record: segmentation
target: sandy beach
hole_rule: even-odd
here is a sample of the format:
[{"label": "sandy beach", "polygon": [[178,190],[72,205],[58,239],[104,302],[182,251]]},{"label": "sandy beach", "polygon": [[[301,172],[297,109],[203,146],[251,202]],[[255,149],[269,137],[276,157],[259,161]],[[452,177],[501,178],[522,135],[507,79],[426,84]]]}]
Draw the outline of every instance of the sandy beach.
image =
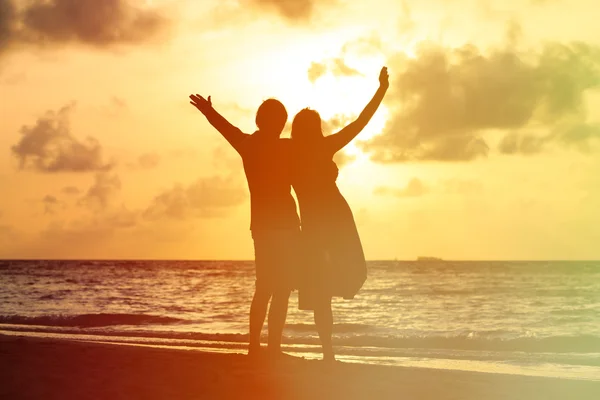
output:
[{"label": "sandy beach", "polygon": [[297,359],[255,362],[240,354],[223,354],[184,350],[33,338],[0,336],[0,399],[304,399],[577,399],[597,399],[600,394],[600,382],[529,377],[510,375],[415,368],[391,367],[341,363],[331,366],[324,365],[320,362]]}]

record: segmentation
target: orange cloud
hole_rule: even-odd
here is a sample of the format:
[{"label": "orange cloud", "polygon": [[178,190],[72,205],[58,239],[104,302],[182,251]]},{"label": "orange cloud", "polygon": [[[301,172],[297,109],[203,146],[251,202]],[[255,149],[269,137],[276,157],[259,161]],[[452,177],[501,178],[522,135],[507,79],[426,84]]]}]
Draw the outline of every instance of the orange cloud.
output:
[{"label": "orange cloud", "polygon": [[93,209],[106,209],[109,204],[111,199],[121,190],[121,182],[119,177],[115,174],[111,175],[107,172],[100,172],[95,175],[94,184],[90,187],[84,197],[81,198],[78,204],[87,206]]},{"label": "orange cloud", "polygon": [[139,156],[136,164],[130,165],[133,167],[139,167],[143,169],[151,169],[155,168],[159,165],[161,158],[159,154],[155,153],[146,153]]},{"label": "orange cloud", "polygon": [[71,195],[76,195],[80,193],[80,189],[74,186],[65,186],[67,187],[62,187],[64,188],[60,191],[64,194]]},{"label": "orange cloud", "polygon": [[149,207],[142,213],[146,220],[169,219],[181,220],[198,217],[219,217],[225,215],[228,210],[243,203],[246,198],[246,192],[244,188],[231,180],[217,176],[207,178],[201,178],[189,186],[185,187],[178,185],[155,196]]},{"label": "orange cloud", "polygon": [[16,242],[19,237],[19,233],[14,227],[10,225],[9,225],[4,224],[0,225],[0,244],[2,243],[6,244]]},{"label": "orange cloud", "polygon": [[402,198],[409,197],[419,197],[424,195],[429,191],[428,187],[418,178],[412,178],[407,184],[404,188],[395,188],[384,186],[378,187],[374,190],[374,194],[379,195],[389,195]]},{"label": "orange cloud", "polygon": [[319,1],[315,0],[247,0],[245,3],[260,9],[275,12],[289,21],[295,22],[300,21],[305,21],[311,18],[315,11],[316,7],[325,4],[333,4],[335,0],[323,0]]},{"label": "orange cloud", "polygon": [[112,164],[107,164],[102,161],[102,149],[100,144],[96,139],[89,137],[84,141],[77,140],[71,133],[68,119],[74,105],[69,105],[64,107],[57,112],[49,111],[37,120],[34,126],[22,126],[21,131],[22,137],[18,143],[11,148],[13,155],[19,159],[21,169],[32,169],[43,173],[64,172],[75,172],[106,171],[112,168]]},{"label": "orange cloud", "polygon": [[[390,58],[391,88],[384,102],[391,110],[391,115],[382,134],[362,144],[364,150],[370,152],[374,160],[382,162],[399,162],[415,160],[464,161],[487,156],[489,148],[482,134],[489,129],[508,131],[499,148],[502,153],[536,153],[549,143],[578,144],[600,137],[598,128],[585,123],[584,92],[600,86],[600,48],[580,43],[568,44],[546,44],[539,53],[524,54],[510,47],[484,53],[471,44],[453,50],[435,45],[421,46],[414,60],[397,54]],[[531,123],[543,128],[545,133],[535,135],[522,133]]]},{"label": "orange cloud", "polygon": [[155,11],[141,8],[127,0],[31,0],[22,7],[17,7],[15,0],[0,0],[0,52],[27,44],[43,46],[70,43],[78,43],[95,47],[104,47],[120,44],[138,44],[155,38],[165,31],[170,23],[167,18]]},{"label": "orange cloud", "polygon": [[357,70],[347,65],[342,57],[339,57],[319,63],[314,61],[309,68],[308,73],[308,78],[312,83],[316,82],[319,78],[328,73],[330,73],[336,76],[360,76],[364,75]]},{"label": "orange cloud", "polygon": [[42,202],[44,206],[44,214],[53,214],[56,212],[56,208],[62,205],[64,208],[64,204],[58,200],[55,196],[50,195],[46,195],[42,200]]},{"label": "orange cloud", "polygon": [[480,182],[472,180],[453,179],[449,179],[442,183],[445,192],[452,194],[469,194],[481,192],[483,190],[483,186]]}]

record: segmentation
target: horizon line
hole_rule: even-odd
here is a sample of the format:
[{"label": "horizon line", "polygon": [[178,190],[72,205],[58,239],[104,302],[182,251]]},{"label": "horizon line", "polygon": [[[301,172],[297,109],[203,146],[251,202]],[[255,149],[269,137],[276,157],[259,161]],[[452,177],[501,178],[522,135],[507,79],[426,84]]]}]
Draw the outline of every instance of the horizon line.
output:
[{"label": "horizon line", "polygon": [[[0,258],[0,261],[212,261],[254,262],[254,259],[218,259],[208,258],[204,259],[200,258],[189,259],[161,258]],[[419,260],[415,258],[409,259],[368,259],[367,262],[418,262],[422,263],[443,262],[496,262],[500,261],[509,262],[600,262],[600,259],[448,259],[438,258],[431,260]]]}]

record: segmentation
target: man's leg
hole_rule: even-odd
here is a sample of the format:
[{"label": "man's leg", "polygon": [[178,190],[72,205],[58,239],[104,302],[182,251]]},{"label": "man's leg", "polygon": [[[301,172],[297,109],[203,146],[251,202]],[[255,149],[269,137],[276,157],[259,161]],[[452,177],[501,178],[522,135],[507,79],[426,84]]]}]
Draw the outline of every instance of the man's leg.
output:
[{"label": "man's leg", "polygon": [[257,353],[260,349],[260,338],[266,315],[269,302],[272,294],[268,274],[268,267],[270,263],[268,237],[265,237],[264,233],[252,231],[255,254],[255,269],[256,275],[255,290],[250,309],[249,324],[249,345],[248,354]]},{"label": "man's leg", "polygon": [[250,311],[249,336],[249,347],[248,354],[254,353],[258,351],[260,347],[260,337],[266,314],[269,301],[271,297],[271,293],[263,287],[257,283],[252,301]]},{"label": "man's leg", "polygon": [[270,353],[274,355],[281,353],[281,346],[282,334],[287,315],[289,297],[291,292],[289,289],[279,289],[274,292],[269,310],[268,325],[268,345]]}]

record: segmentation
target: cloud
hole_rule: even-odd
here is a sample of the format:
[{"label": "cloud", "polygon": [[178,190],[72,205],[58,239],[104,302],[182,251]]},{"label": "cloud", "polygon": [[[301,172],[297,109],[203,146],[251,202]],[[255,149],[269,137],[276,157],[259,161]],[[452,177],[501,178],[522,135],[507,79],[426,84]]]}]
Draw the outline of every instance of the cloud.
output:
[{"label": "cloud", "polygon": [[5,243],[3,244],[15,242],[20,238],[20,234],[19,233],[13,226],[9,225],[1,225],[0,223],[0,243]]},{"label": "cloud", "polygon": [[402,198],[413,197],[418,197],[422,196],[430,190],[423,184],[423,182],[417,178],[412,178],[404,188],[395,188],[384,186],[376,187],[373,194],[380,195],[393,196]]},{"label": "cloud", "polygon": [[87,206],[95,210],[102,210],[107,208],[111,200],[121,189],[121,182],[119,177],[115,174],[112,175],[107,172],[100,172],[95,174],[95,180],[92,186],[88,190],[86,194],[80,199],[78,204]]},{"label": "cloud", "polygon": [[78,246],[83,245],[95,244],[97,245],[113,236],[117,230],[122,229],[131,228],[135,226],[137,221],[137,214],[124,208],[123,209],[104,215],[104,214],[96,216],[90,219],[78,219],[67,221],[56,221],[49,224],[47,228],[40,232],[42,243],[46,242],[49,244],[55,243],[63,245],[66,243],[74,243]]},{"label": "cloud", "polygon": [[158,154],[154,153],[147,153],[138,157],[138,166],[144,169],[151,169],[156,167],[159,165],[161,157]]},{"label": "cloud", "polygon": [[156,11],[141,7],[134,2],[127,0],[32,0],[17,8],[15,0],[0,0],[0,53],[12,47],[27,45],[47,46],[69,43],[78,43],[100,48],[121,44],[137,44],[154,39],[162,34],[170,24],[167,18]]},{"label": "cloud", "polygon": [[50,195],[46,195],[42,200],[42,202],[44,206],[44,214],[53,214],[56,212],[56,208],[60,206],[61,206],[62,203],[54,196]]},{"label": "cloud", "polygon": [[323,134],[327,135],[335,133],[343,128],[352,122],[356,119],[355,115],[337,114],[327,120],[324,120],[322,123]]},{"label": "cloud", "polygon": [[312,62],[308,70],[308,78],[310,82],[314,83],[322,76],[326,74],[328,69],[326,65],[324,63]]},{"label": "cloud", "polygon": [[11,148],[12,152],[19,160],[21,169],[31,169],[46,173],[61,172],[107,171],[113,166],[102,161],[102,148],[96,139],[89,137],[84,141],[80,141],[71,135],[68,121],[69,115],[73,109],[73,105],[68,105],[56,112],[48,111],[45,116],[39,118],[33,127],[23,126],[20,131],[22,136],[19,142]]},{"label": "cloud", "polygon": [[[382,162],[399,162],[415,160],[467,161],[486,156],[490,150],[483,136],[490,130],[509,131],[499,147],[502,153],[536,153],[549,143],[580,144],[598,136],[596,127],[585,124],[586,113],[584,101],[584,92],[600,87],[600,48],[582,43],[564,44],[551,43],[543,46],[539,52],[521,53],[511,45],[485,52],[472,45],[455,48],[446,48],[432,44],[422,44],[414,59],[396,53],[389,60],[391,86],[384,102],[391,112],[383,133],[362,144],[364,150],[371,153],[372,159]],[[523,130],[536,126],[538,132],[525,134]]]},{"label": "cloud", "polygon": [[332,63],[330,67],[331,72],[336,76],[362,76],[362,73],[346,64],[343,58],[340,57],[333,59]]},{"label": "cloud", "polygon": [[443,186],[446,193],[455,194],[469,194],[481,192],[483,189],[483,185],[479,182],[474,180],[454,179],[450,179],[443,182]]},{"label": "cloud", "polygon": [[214,149],[212,153],[213,165],[216,170],[226,173],[229,175],[235,175],[243,177],[243,164],[240,158],[233,154],[230,147],[219,146]]},{"label": "cloud", "polygon": [[125,165],[132,170],[141,169],[147,170],[155,168],[160,164],[161,158],[160,154],[154,153],[145,153],[138,156],[136,160],[131,162],[126,163]]},{"label": "cloud", "polygon": [[95,210],[89,214],[77,218],[62,220],[54,220],[39,232],[38,236],[32,238],[19,250],[14,254],[28,254],[35,257],[55,257],[59,258],[70,257],[103,257],[103,253],[109,248],[122,245],[124,241],[144,232],[144,228],[140,223],[140,212],[123,207],[117,208],[110,208],[99,210]]},{"label": "cloud", "polygon": [[[4,85],[8,86],[13,85],[17,85],[26,82],[28,78],[26,72],[22,71],[17,71],[19,72],[9,73],[4,75],[6,76],[0,77],[0,85]],[[2,70],[2,66],[0,64],[0,72],[4,72]],[[0,35],[1,37],[1,32]]]},{"label": "cloud", "polygon": [[[8,249],[8,244],[12,244],[18,242],[21,238],[21,232],[17,230],[14,226],[7,224],[0,224],[0,249]],[[0,219],[4,214],[2,210],[0,210]],[[0,250],[0,255],[1,253],[3,257],[7,256]]]},{"label": "cloud", "polygon": [[535,154],[540,152],[547,141],[547,138],[525,133],[511,132],[502,138],[498,146],[499,151],[503,154],[514,154],[518,153],[523,154]]},{"label": "cloud", "polygon": [[570,147],[577,147],[583,151],[590,151],[590,142],[593,140],[600,140],[600,123],[575,123],[565,127],[556,129],[554,133],[550,135],[554,140],[558,140],[564,145]]},{"label": "cloud", "polygon": [[129,110],[129,106],[126,100],[120,97],[114,95],[110,97],[108,104],[104,105],[99,108],[99,113],[106,117],[111,118],[115,118],[120,117],[126,114]]},{"label": "cloud", "polygon": [[181,158],[185,158],[196,159],[199,155],[199,153],[197,149],[190,148],[187,148],[183,149],[177,149],[169,151],[168,156],[172,157]]},{"label": "cloud", "polygon": [[183,220],[198,217],[204,218],[211,217],[221,217],[232,208],[244,202],[246,198],[246,192],[241,185],[237,185],[230,179],[215,176],[208,178],[201,178],[186,188],[179,184],[155,196],[151,204],[143,213],[144,218],[148,220],[155,220],[163,218],[179,220]]},{"label": "cloud", "polygon": [[[3,237],[2,226],[0,226],[0,256],[7,258],[31,257],[36,258],[105,258],[111,254],[115,257],[136,257],[136,250],[139,256],[139,242],[139,235],[144,233],[143,229],[139,229],[134,222],[138,220],[135,213],[124,208],[123,209],[67,220],[55,220],[48,224],[45,228],[33,235],[18,232],[12,229],[7,233],[14,238]],[[4,240],[5,246],[1,245]]]},{"label": "cloud", "polygon": [[336,164],[338,168],[341,168],[353,162],[356,158],[356,156],[347,154],[343,151],[339,151],[333,156],[333,160]]},{"label": "cloud", "polygon": [[74,186],[66,186],[61,189],[61,191],[63,194],[72,195],[77,195],[81,192],[80,189]]},{"label": "cloud", "polygon": [[483,190],[483,185],[478,181],[466,179],[448,179],[440,182],[434,186],[427,186],[424,182],[417,178],[412,178],[405,186],[400,188],[387,186],[380,186],[375,188],[373,192],[375,195],[386,196],[390,196],[402,198],[420,197],[432,192],[436,191],[448,194],[452,194],[465,195],[478,193]]},{"label": "cloud", "polygon": [[246,0],[245,3],[262,11],[276,12],[282,17],[291,22],[307,22],[314,14],[317,6],[332,4],[336,1],[334,0]]},{"label": "cloud", "polygon": [[580,151],[584,152],[588,152],[592,151],[592,145],[594,141],[600,141],[600,124],[596,123],[590,123],[569,121],[565,123],[560,123],[550,129],[552,130],[544,135],[534,134],[520,131],[507,133],[501,140],[498,145],[499,152],[503,154],[519,154],[530,155],[540,153],[548,144],[557,143],[567,148],[575,148]]},{"label": "cloud", "polygon": [[[0,254],[10,257],[20,257],[24,254],[29,257],[42,258],[104,258],[108,257],[121,258],[147,257],[168,256],[168,250],[172,252],[173,246],[179,245],[197,231],[201,224],[185,221],[166,220],[162,221],[146,221],[142,218],[139,210],[131,210],[125,207],[120,207],[73,219],[53,221],[36,235],[28,237],[24,236],[9,246],[0,247]],[[0,225],[0,244],[3,239]]]},{"label": "cloud", "polygon": [[359,227],[367,225],[371,220],[371,213],[370,213],[368,208],[364,207],[360,208],[354,212],[354,218],[356,222],[356,223]]},{"label": "cloud", "polygon": [[5,50],[12,46],[12,37],[13,33],[16,28],[17,20],[16,16],[17,14],[15,6],[11,0],[0,0],[0,54]]},{"label": "cloud", "polygon": [[342,57],[339,57],[321,62],[322,63],[316,62],[311,63],[308,72],[308,77],[310,82],[314,83],[321,77],[328,73],[330,73],[335,76],[341,77],[358,76],[362,76],[362,73],[355,69],[347,65]]},{"label": "cloud", "polygon": [[410,8],[407,2],[404,0],[402,2],[402,10],[401,15],[398,21],[398,27],[401,35],[405,35],[410,33],[416,28],[416,23],[412,17],[412,13]]},{"label": "cloud", "polygon": [[112,228],[116,229],[120,229],[131,228],[137,226],[139,222],[139,211],[131,210],[127,209],[127,208],[123,206],[120,208],[112,211],[107,214],[104,218],[104,224]]},{"label": "cloud", "polygon": [[342,47],[338,57],[323,60],[320,62],[312,62],[307,72],[310,83],[314,83],[320,78],[328,73],[337,77],[363,76],[363,73],[347,65],[345,59],[346,55],[351,54],[360,57],[368,57],[381,54],[384,50],[384,45],[376,32],[374,32],[369,35],[356,38],[345,43]]},{"label": "cloud", "polygon": [[385,45],[376,30],[367,35],[358,37],[352,40],[347,41],[342,47],[341,52],[342,56],[349,54],[353,54],[357,56],[376,56],[381,54],[385,49]]}]

